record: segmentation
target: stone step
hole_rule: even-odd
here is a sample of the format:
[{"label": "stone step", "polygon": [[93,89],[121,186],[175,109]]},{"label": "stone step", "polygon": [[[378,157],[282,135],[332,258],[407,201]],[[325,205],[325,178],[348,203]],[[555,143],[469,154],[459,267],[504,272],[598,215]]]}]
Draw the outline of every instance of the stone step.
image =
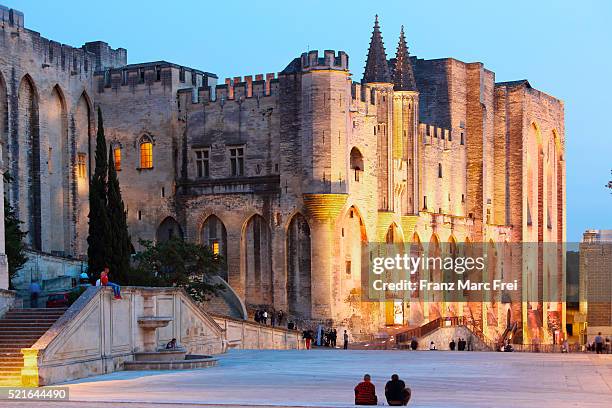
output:
[{"label": "stone step", "polygon": [[37,339],[32,340],[30,339],[19,339],[21,340],[13,339],[14,340],[6,339],[0,339],[0,350],[4,347],[13,345],[17,347],[28,347],[35,343]]},{"label": "stone step", "polygon": [[23,357],[20,350],[19,352],[4,353],[0,351],[0,361],[3,361],[12,359],[17,358],[22,359]]},{"label": "stone step", "polygon": [[41,313],[50,312],[57,313],[64,312],[68,309],[63,307],[61,308],[25,308],[11,309],[6,313]]},{"label": "stone step", "polygon": [[0,356],[0,366],[7,363],[16,363],[22,365],[23,365],[23,357],[22,355],[20,356]]},{"label": "stone step", "polygon": [[2,347],[4,348],[0,349],[0,356],[2,356],[4,354],[21,354],[21,349],[24,348],[29,348],[27,347]]},{"label": "stone step", "polygon": [[49,329],[47,324],[32,324],[26,325],[9,324],[5,325],[0,325],[0,333],[7,333],[17,331],[23,333],[27,333],[27,334],[36,332],[36,333],[41,331],[44,333]]},{"label": "stone step", "polygon": [[24,366],[16,364],[12,364],[14,365],[0,365],[0,372],[5,374],[14,373],[20,373],[23,367]]},{"label": "stone step", "polygon": [[43,330],[48,330],[53,324],[36,322],[34,323],[28,323],[20,324],[16,322],[13,322],[9,324],[0,324],[0,333],[5,331],[17,329],[21,329],[26,330],[30,329]]},{"label": "stone step", "polygon": [[24,315],[49,315],[56,316],[65,313],[65,310],[55,309],[42,309],[44,310],[37,311],[17,310],[13,310],[6,312],[6,315],[13,315],[17,316]]},{"label": "stone step", "polygon": [[29,332],[23,332],[15,330],[16,331],[5,332],[1,332],[0,335],[0,339],[36,339],[40,337],[42,335],[38,333],[40,333],[44,334],[45,331]]},{"label": "stone step", "polygon": [[46,323],[53,324],[58,319],[54,317],[40,317],[8,318],[7,320],[6,316],[4,319],[0,320],[0,324],[7,323],[20,323],[18,324],[27,323]]}]

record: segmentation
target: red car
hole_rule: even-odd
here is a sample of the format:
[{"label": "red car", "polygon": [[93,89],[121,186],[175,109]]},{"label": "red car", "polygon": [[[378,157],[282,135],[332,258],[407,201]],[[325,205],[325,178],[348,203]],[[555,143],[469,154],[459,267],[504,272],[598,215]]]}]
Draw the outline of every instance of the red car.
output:
[{"label": "red car", "polygon": [[56,293],[58,294],[53,294],[49,295],[46,303],[46,307],[49,308],[58,308],[63,307],[61,308],[68,307],[69,305],[69,294],[67,293]]}]

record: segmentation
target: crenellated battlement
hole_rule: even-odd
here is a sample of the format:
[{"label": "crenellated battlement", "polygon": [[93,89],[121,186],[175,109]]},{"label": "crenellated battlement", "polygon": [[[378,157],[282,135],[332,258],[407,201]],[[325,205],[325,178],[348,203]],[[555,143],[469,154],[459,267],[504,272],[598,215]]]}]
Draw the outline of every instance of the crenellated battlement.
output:
[{"label": "crenellated battlement", "polygon": [[338,51],[337,53],[333,50],[325,50],[320,58],[318,50],[312,50],[308,52],[302,53],[300,58],[301,68],[303,72],[314,70],[326,69],[348,71],[349,67],[349,56],[343,51]]},{"label": "crenellated battlement", "polygon": [[0,5],[0,22],[2,30],[11,31],[11,35],[19,37],[28,38],[32,43],[33,49],[37,52],[43,69],[49,68],[68,72],[72,75],[93,73],[101,66],[124,66],[127,62],[127,50],[122,48],[112,49],[107,43],[100,41],[90,42],[78,48],[42,37],[38,32],[27,29],[24,24],[24,14],[20,11]]},{"label": "crenellated battlement", "polygon": [[423,123],[419,123],[418,130],[419,139],[422,144],[440,147],[444,150],[449,150],[460,147],[465,148],[463,135],[457,135],[449,129],[443,128],[428,124]]},{"label": "crenellated battlement", "polygon": [[[244,77],[240,77],[226,78],[223,84],[219,84],[215,86],[202,86],[198,88],[197,97],[191,101],[196,104],[206,102],[215,103],[217,102],[222,103],[229,100],[234,100],[239,101],[252,98],[257,99],[278,95],[279,89],[279,79],[276,73],[268,73],[264,74],[248,75]],[[178,94],[186,94],[191,91],[188,89],[180,89]]]},{"label": "crenellated battlement", "polygon": [[376,105],[377,100],[383,95],[389,97],[393,90],[389,90],[373,86],[356,82],[351,82],[351,108],[360,111],[368,111],[369,106]]},{"label": "crenellated battlement", "polygon": [[250,75],[243,77],[225,78],[225,83],[216,86],[216,100],[222,99],[226,100],[243,99],[247,98],[269,96],[278,91],[278,76],[274,73]]},{"label": "crenellated battlement", "polygon": [[180,87],[185,86],[192,92],[196,89],[213,85],[216,81],[217,76],[214,74],[163,61],[156,61],[147,63],[126,65],[125,67],[108,69],[101,71],[97,71],[94,76],[94,82],[96,86],[97,92],[101,93],[108,89],[118,90],[123,88],[133,90],[141,87],[153,91],[157,88],[163,91],[175,84]]},{"label": "crenellated battlement", "polygon": [[15,27],[24,28],[24,16],[23,12],[0,5],[0,23],[4,24],[8,24]]}]

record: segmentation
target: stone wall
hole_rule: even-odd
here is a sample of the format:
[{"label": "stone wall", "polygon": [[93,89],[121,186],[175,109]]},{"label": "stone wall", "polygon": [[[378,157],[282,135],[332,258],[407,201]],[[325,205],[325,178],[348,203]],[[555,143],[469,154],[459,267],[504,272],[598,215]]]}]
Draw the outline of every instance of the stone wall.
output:
[{"label": "stone wall", "polygon": [[12,307],[13,307],[15,300],[15,292],[4,289],[0,289],[0,318]]},{"label": "stone wall", "polygon": [[278,349],[282,350],[289,349],[300,349],[304,347],[301,332],[263,325],[251,322],[219,316],[212,316],[220,327],[224,329],[228,348],[233,349]]},{"label": "stone wall", "polygon": [[450,350],[449,343],[453,338],[456,344],[459,338],[465,339],[467,341],[471,338],[474,351],[493,351],[465,326],[454,326],[452,327],[446,327],[440,328],[418,340],[418,350],[429,350],[431,341],[433,341],[438,351],[439,350]]},{"label": "stone wall", "polygon": [[19,297],[23,299],[26,306],[28,306],[29,296],[29,286],[32,281],[36,281],[40,284],[42,291],[39,297],[38,302],[39,307],[44,307],[46,301],[48,296],[53,293],[67,292],[76,287],[79,283],[80,274],[87,269],[87,263],[76,259],[59,257],[37,251],[26,250],[25,252],[28,259],[21,269],[18,271],[13,280],[13,285]]},{"label": "stone wall", "polygon": [[[0,30],[0,137],[3,157],[10,166],[7,170],[14,180],[7,188],[8,196],[28,232],[27,242],[33,249],[52,253],[82,257],[86,252],[88,181],[95,144],[92,139],[93,131],[92,79],[99,55],[80,48],[75,48],[44,38],[38,33],[25,28],[23,13],[0,6],[1,25]],[[113,55],[114,64],[126,64],[126,50],[112,50],[104,43],[106,55]]]},{"label": "stone wall", "polygon": [[152,304],[154,316],[171,317],[171,321],[167,326],[157,330],[155,340],[156,346],[163,346],[174,337],[191,354],[205,355],[223,353],[226,348],[223,329],[208,315],[182,290],[174,288],[146,288],[126,287],[122,289],[122,300],[113,299],[111,288],[90,287],[65,313],[31,348],[22,350],[25,362],[22,372],[22,383],[30,385],[45,385],[122,370],[124,361],[133,361],[135,352],[143,351],[145,346],[145,332],[139,327],[138,319],[148,313],[144,308]]}]

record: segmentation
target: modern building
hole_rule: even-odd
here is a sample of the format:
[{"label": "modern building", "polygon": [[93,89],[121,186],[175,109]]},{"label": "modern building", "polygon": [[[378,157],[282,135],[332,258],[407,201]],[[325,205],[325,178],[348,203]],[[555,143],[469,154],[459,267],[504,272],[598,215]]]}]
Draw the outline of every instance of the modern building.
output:
[{"label": "modern building", "polygon": [[612,338],[612,230],[587,230],[583,235],[583,240],[580,246],[580,288],[581,296],[580,311],[582,315],[586,314],[586,341],[591,343],[600,331],[604,337]]}]

